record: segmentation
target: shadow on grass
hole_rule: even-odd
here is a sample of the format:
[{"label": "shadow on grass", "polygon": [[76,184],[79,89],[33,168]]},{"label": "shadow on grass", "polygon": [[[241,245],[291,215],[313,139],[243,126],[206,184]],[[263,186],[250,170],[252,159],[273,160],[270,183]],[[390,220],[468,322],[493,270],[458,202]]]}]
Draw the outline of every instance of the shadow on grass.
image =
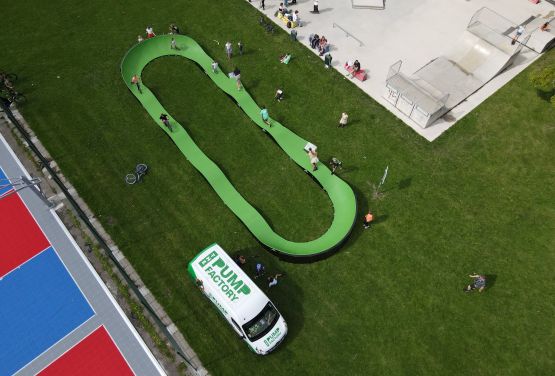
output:
[{"label": "shadow on grass", "polygon": [[383,185],[385,186],[389,186],[388,188],[379,190],[382,193],[393,191],[396,187],[398,190],[402,190],[410,187],[412,183],[412,177],[408,177],[410,178],[405,178],[400,180],[396,183],[392,185],[386,184]]},{"label": "shadow on grass", "polygon": [[550,102],[551,98],[551,97],[555,95],[555,90],[549,91],[544,91],[537,89],[536,88],[536,93],[538,97],[545,101]]},{"label": "shadow on grass", "polygon": [[408,188],[409,188],[412,183],[412,177],[408,177],[410,178],[406,178],[399,181],[398,185],[398,189],[401,190]]},{"label": "shadow on grass", "polygon": [[372,224],[372,226],[374,226],[384,222],[388,219],[389,215],[385,214],[377,216],[376,216]]},{"label": "shadow on grass", "polygon": [[[275,351],[280,351],[287,343],[298,335],[304,325],[303,301],[304,295],[303,291],[292,276],[287,275],[282,268],[278,259],[271,254],[265,251],[262,245],[259,247],[251,247],[243,249],[233,254],[234,259],[240,255],[245,256],[247,261],[242,267],[245,272],[270,299],[286,320],[288,327],[288,334],[284,343]],[[279,280],[278,285],[268,289],[268,277],[278,273],[284,275]],[[256,273],[256,263],[262,263],[265,267],[265,275],[255,279]]]},{"label": "shadow on grass", "polygon": [[485,275],[486,279],[486,290],[487,290],[491,288],[495,285],[497,277],[497,275],[495,274],[487,274]]}]

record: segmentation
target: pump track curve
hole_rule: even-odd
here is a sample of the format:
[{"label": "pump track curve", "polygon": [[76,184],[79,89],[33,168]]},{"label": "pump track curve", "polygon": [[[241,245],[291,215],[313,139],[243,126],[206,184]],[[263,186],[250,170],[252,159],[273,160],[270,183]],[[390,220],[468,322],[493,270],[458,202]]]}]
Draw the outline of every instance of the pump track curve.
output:
[{"label": "pump track curve", "polygon": [[[309,261],[323,258],[335,251],[347,239],[355,223],[357,207],[355,194],[349,185],[331,172],[324,164],[318,163],[318,171],[313,171],[304,148],[308,142],[271,118],[272,127],[266,125],[262,120],[260,114],[261,109],[244,88],[238,91],[234,80],[219,69],[214,73],[211,67],[213,60],[194,39],[183,35],[162,35],[148,39],[133,46],[126,54],[121,63],[121,75],[128,88],[162,130],[168,135],[186,158],[204,177],[223,201],[261,243],[282,258]],[[332,203],[334,210],[332,222],[326,232],[316,239],[305,242],[295,242],[287,240],[275,233],[264,218],[235,188],[222,171],[197,145],[185,129],[165,109],[148,87],[141,83],[142,94],[131,82],[133,75],[141,76],[143,69],[152,61],[163,56],[180,56],[194,61],[217,86],[235,100],[247,116],[258,126],[268,133],[292,160],[311,175],[327,193]],[[167,114],[174,131],[169,131],[159,119],[161,113]],[[175,38],[178,49],[171,49],[171,38]]]}]

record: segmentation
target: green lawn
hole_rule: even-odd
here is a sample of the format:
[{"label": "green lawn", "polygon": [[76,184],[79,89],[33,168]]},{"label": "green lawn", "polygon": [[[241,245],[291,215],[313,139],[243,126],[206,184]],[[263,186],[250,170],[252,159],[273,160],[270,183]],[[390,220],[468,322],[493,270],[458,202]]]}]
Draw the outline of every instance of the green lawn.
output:
[{"label": "green lawn", "polygon": [[[304,47],[292,44],[284,32],[270,37],[257,26],[257,13],[245,0],[195,1],[91,1],[87,2],[20,0],[2,6],[5,29],[0,36],[0,68],[19,74],[19,86],[29,99],[22,111],[33,129],[147,284],[214,375],[333,375],[402,374],[547,375],[555,373],[555,202],[555,109],[536,95],[527,78],[528,70],[555,63],[554,50],[525,71],[434,142],[430,144],[334,71],[326,71],[321,61]],[[358,223],[347,243],[335,256],[313,264],[285,264],[266,252],[154,123],[121,81],[118,64],[148,23],[159,33],[165,32],[170,22],[176,22],[228,70],[239,65],[245,87],[259,104],[268,104],[271,115],[295,132],[318,145],[322,161],[337,155],[346,165],[341,175],[356,191],[361,214],[370,207],[378,216],[374,229],[365,232]],[[191,62],[178,58],[162,58],[145,68],[144,81],[237,187],[281,235],[301,242],[321,235],[330,224],[332,209],[326,195]],[[270,295],[289,323],[290,335],[277,352],[265,358],[253,355],[188,280],[185,264],[200,250],[215,240],[232,252],[238,251],[263,261],[269,270],[287,272],[287,277]],[[461,293],[470,272],[487,273],[495,283],[481,295]],[[141,161],[151,167],[143,185],[126,186],[122,177]],[[244,41],[246,54],[227,63],[222,46],[227,38]],[[370,183],[378,181],[386,165],[391,166],[384,199],[372,201]],[[349,113],[353,123],[345,129],[335,128],[342,110]],[[277,104],[271,100],[278,85],[286,91],[286,101]],[[289,50],[295,57],[289,66],[278,63],[279,54]]]}]

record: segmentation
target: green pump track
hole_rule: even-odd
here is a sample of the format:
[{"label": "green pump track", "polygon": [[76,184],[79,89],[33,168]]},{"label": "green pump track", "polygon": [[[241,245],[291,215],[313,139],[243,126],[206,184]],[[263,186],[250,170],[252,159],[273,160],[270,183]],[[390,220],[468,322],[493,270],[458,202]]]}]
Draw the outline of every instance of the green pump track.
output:
[{"label": "green pump track", "polygon": [[[128,51],[121,64],[122,78],[129,89],[159,126],[172,140],[183,154],[204,177],[223,201],[259,241],[281,257],[292,258],[318,259],[335,250],[346,240],[352,229],[355,221],[357,208],[355,194],[348,184],[336,176],[323,164],[319,163],[317,171],[312,172],[311,165],[304,148],[308,142],[271,118],[271,128],[263,122],[260,115],[260,108],[244,88],[238,92],[235,81],[219,69],[213,74],[211,67],[212,60],[194,39],[183,35],[163,35],[151,38],[137,44]],[[290,158],[303,169],[311,174],[327,193],[333,205],[334,211],[332,224],[323,235],[316,239],[305,242],[295,242],[287,240],[275,233],[261,214],[238,192],[218,166],[204,154],[184,128],[169,114],[148,87],[141,83],[142,95],[135,86],[131,84],[132,75],[140,76],[145,66],[155,59],[170,55],[181,56],[196,62],[220,89],[233,98],[249,118],[258,126],[268,133]],[[167,113],[173,128],[172,133],[163,125],[159,118],[162,113]],[[178,50],[170,48],[171,38],[175,38]]]}]

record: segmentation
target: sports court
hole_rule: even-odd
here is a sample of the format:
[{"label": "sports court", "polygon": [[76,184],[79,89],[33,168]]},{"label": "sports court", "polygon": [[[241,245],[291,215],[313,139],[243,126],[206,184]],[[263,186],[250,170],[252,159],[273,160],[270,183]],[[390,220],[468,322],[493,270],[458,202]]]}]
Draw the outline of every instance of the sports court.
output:
[{"label": "sports court", "polygon": [[7,179],[16,179],[22,176],[30,178],[9,147],[4,138],[0,136],[0,339],[0,375],[113,375],[147,375],[164,374],[162,369],[111,295],[56,214],[28,187],[21,189],[9,185]]}]

